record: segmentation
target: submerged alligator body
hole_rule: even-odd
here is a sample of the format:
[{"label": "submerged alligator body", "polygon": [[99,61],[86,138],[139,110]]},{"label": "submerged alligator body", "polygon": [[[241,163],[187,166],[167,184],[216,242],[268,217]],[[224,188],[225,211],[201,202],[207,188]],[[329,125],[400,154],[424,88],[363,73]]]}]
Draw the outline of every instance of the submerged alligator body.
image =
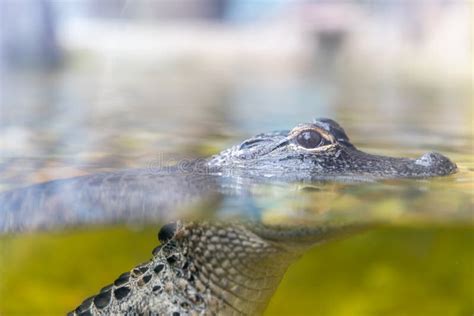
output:
[{"label": "submerged alligator body", "polygon": [[103,288],[100,293],[87,299],[69,315],[257,315],[263,312],[289,265],[305,250],[317,243],[365,229],[360,225],[333,226],[296,231],[281,231],[256,224],[218,223],[213,222],[185,223],[180,222],[163,226],[158,235],[162,244],[153,250],[153,258],[118,277],[113,283]]},{"label": "submerged alligator body", "polygon": [[[89,223],[104,223],[154,219],[166,220],[176,207],[204,199],[214,192],[228,191],[244,179],[255,181],[311,182],[323,180],[364,181],[393,178],[420,178],[449,175],[456,171],[456,165],[443,155],[433,152],[424,154],[418,159],[388,157],[369,154],[355,148],[340,125],[330,119],[318,119],[313,122],[299,125],[292,130],[260,134],[209,159],[165,170],[141,169],[86,176],[49,182],[0,194],[0,232],[26,231]],[[84,301],[72,314],[79,315],[91,315],[126,314],[130,315],[225,314],[257,314],[263,311],[289,264],[303,251],[313,244],[363,228],[364,225],[340,224],[336,226],[324,225],[312,228],[292,227],[271,227],[256,223],[192,223],[179,221],[162,227],[159,235],[162,245],[154,250],[152,260],[120,276],[113,284],[102,289],[100,293]]]}]

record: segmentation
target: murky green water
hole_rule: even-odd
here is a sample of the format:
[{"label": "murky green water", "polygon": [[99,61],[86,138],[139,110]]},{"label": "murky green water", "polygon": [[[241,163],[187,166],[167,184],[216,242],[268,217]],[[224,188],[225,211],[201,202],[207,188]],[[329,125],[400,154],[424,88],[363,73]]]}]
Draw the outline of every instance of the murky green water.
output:
[{"label": "murky green water", "polygon": [[[472,315],[474,311],[474,228],[472,218],[474,199],[474,159],[472,153],[472,91],[463,85],[449,86],[436,82],[421,86],[406,79],[393,83],[369,76],[363,81],[336,80],[330,83],[304,71],[270,77],[252,73],[244,68],[238,76],[221,78],[202,70],[181,73],[164,69],[113,69],[95,76],[90,69],[72,66],[70,70],[48,75],[14,74],[9,81],[12,87],[23,86],[21,99],[16,89],[9,89],[5,101],[13,105],[5,109],[2,120],[5,141],[2,147],[0,190],[53,179],[108,170],[154,165],[160,158],[175,161],[183,157],[207,156],[254,133],[291,127],[312,117],[331,116],[343,125],[354,143],[362,149],[374,153],[414,157],[431,150],[441,151],[459,165],[459,173],[443,179],[390,181],[370,184],[261,185],[253,188],[254,197],[241,204],[231,203],[217,208],[214,212],[256,211],[265,223],[316,223],[322,220],[354,220],[383,223],[381,227],[346,239],[315,247],[290,268],[267,311],[268,315]],[[131,267],[150,258],[152,249],[156,246],[159,223],[151,226],[82,227],[52,232],[19,234],[0,237],[1,255],[0,314],[63,314]]]},{"label": "murky green water", "polygon": [[[269,306],[266,315],[450,315],[469,315],[474,307],[473,301],[474,289],[473,253],[474,231],[472,226],[437,225],[428,227],[424,225],[420,227],[395,227],[380,229],[342,240],[319,246],[308,252],[290,268]],[[119,274],[140,262],[148,260],[151,250],[156,243],[156,229],[152,227],[137,231],[117,227],[108,229],[31,235],[2,239],[3,256],[2,269],[2,315],[35,314],[59,315],[76,306],[79,302],[116,278]]]}]

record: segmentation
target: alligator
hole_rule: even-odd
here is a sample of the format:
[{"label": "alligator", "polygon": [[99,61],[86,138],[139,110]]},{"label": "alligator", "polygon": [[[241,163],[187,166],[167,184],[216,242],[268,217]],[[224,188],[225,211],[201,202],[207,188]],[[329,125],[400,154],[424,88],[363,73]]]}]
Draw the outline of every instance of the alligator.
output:
[{"label": "alligator", "polygon": [[[458,169],[447,157],[435,152],[426,153],[418,158],[400,158],[375,155],[358,150],[350,141],[343,128],[335,121],[323,118],[299,125],[290,130],[260,134],[207,159],[186,162],[173,167],[136,169],[91,175],[52,181],[6,192],[0,194],[0,232],[12,232],[38,230],[70,225],[127,221],[133,219],[163,219],[179,206],[192,203],[214,192],[222,192],[236,187],[236,183],[245,186],[246,180],[261,182],[371,181],[398,178],[424,178],[450,175]],[[261,314],[289,265],[310,246],[365,229],[368,224],[351,222],[313,226],[267,225],[255,221],[221,222],[180,220],[177,214],[177,220],[162,227],[158,235],[161,244],[152,251],[152,259],[119,276],[112,284],[105,287],[97,294],[85,300],[71,315],[103,315],[114,314],[137,315],[161,315]]]}]

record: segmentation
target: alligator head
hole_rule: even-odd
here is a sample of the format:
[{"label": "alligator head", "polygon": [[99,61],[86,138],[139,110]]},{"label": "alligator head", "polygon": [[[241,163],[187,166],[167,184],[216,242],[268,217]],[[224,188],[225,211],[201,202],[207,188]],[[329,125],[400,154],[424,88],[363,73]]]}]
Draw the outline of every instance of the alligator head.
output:
[{"label": "alligator head", "polygon": [[449,175],[457,171],[457,166],[446,157],[436,152],[428,152],[417,158],[402,158],[374,155],[358,150],[350,141],[342,127],[336,122],[330,119],[321,118],[315,120],[311,123],[300,124],[290,131],[281,131],[261,134],[246,140],[239,145],[223,151],[209,160],[208,165],[224,174],[228,174],[290,179],[307,181],[323,179],[370,180],[396,178],[420,178]]}]

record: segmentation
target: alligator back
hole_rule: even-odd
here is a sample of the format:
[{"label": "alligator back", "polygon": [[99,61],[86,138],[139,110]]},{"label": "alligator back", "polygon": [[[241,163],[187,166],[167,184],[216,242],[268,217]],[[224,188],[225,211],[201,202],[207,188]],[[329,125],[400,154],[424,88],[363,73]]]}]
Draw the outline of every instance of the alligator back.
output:
[{"label": "alligator back", "polygon": [[204,174],[179,172],[176,168],[169,168],[165,170],[141,169],[134,169],[108,173],[103,173],[47,182],[0,193],[0,232],[27,231],[82,224],[95,224],[134,221],[144,221],[152,219],[162,221],[167,221],[178,218],[180,209],[216,191],[216,180],[212,175]]}]

